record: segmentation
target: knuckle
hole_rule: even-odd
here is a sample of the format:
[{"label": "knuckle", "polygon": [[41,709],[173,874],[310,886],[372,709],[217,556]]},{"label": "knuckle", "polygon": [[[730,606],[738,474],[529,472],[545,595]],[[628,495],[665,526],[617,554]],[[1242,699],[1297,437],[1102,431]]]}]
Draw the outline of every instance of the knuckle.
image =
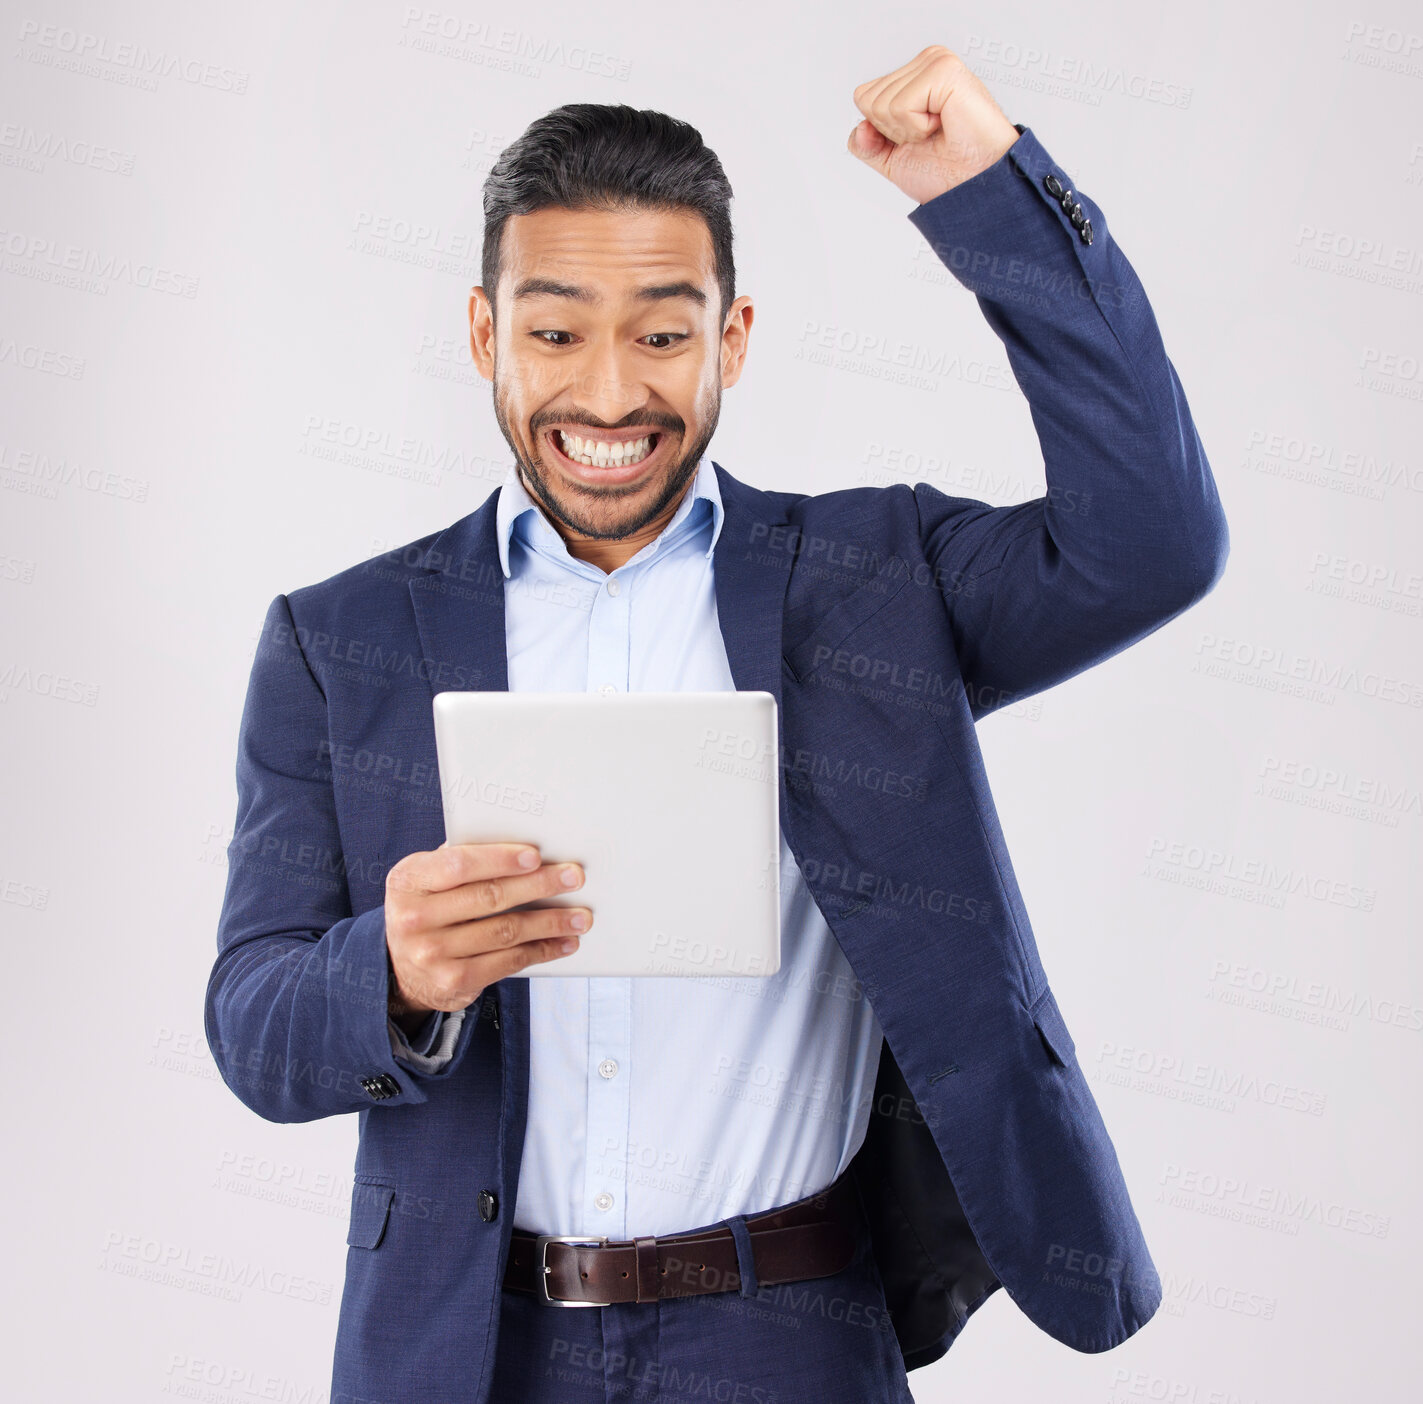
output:
[{"label": "knuckle", "polygon": [[405,904],[398,904],[387,915],[387,929],[401,939],[408,940],[419,928],[420,919],[418,909]]},{"label": "knuckle", "polygon": [[504,906],[505,892],[505,884],[499,879],[495,878],[486,880],[481,887],[481,898],[486,908],[491,911],[500,909]]}]

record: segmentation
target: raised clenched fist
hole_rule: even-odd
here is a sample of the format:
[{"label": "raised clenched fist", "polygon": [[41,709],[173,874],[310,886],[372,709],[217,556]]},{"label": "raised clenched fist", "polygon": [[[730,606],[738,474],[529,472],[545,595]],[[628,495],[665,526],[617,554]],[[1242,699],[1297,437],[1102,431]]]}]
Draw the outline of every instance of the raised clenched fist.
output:
[{"label": "raised clenched fist", "polygon": [[847,149],[885,177],[921,205],[995,164],[1020,135],[981,82],[955,53],[941,45],[930,45],[901,68],[854,88],[854,103],[866,117],[851,131]]}]

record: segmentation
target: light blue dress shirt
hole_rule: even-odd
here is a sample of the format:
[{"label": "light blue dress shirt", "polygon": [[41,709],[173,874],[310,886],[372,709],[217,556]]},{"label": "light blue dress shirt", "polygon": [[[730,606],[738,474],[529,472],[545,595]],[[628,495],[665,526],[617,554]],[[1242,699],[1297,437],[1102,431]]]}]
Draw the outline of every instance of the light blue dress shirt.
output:
[{"label": "light blue dress shirt", "polygon": [[[732,1216],[772,1208],[815,1193],[842,1174],[864,1139],[883,1036],[880,1025],[781,836],[782,964],[774,977],[530,977],[531,1058],[528,1116],[513,1223],[532,1232],[607,1236],[668,1235]],[[505,580],[509,691],[735,690],[716,613],[713,554],[723,510],[714,468],[706,457],[662,534],[610,574],[571,555],[512,467],[500,488],[495,520]],[[466,1011],[433,1015],[412,1041],[390,1024],[396,1057],[432,1071],[448,1059]],[[688,864],[687,902],[711,900],[693,861]],[[585,942],[599,938],[596,912]]]}]

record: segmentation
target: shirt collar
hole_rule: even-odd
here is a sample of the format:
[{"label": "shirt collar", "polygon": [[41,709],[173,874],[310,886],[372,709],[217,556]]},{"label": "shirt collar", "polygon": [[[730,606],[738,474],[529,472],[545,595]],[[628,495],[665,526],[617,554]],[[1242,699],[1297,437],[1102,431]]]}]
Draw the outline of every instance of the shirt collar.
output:
[{"label": "shirt collar", "polygon": [[[537,544],[541,539],[549,548],[567,553],[565,543],[549,522],[541,508],[524,486],[516,464],[511,464],[500,487],[496,511],[496,531],[501,567],[506,579],[511,577],[510,540],[517,529],[523,538]],[[702,456],[689,491],[685,492],[673,516],[656,539],[659,549],[677,532],[694,508],[698,499],[705,498],[711,504],[712,528],[704,555],[712,556],[725,515],[714,467],[709,458]]]}]

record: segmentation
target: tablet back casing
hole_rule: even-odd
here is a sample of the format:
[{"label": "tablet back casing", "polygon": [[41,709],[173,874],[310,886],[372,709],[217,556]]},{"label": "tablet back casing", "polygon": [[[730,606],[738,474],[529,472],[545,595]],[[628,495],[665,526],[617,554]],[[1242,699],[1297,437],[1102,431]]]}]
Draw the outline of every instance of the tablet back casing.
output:
[{"label": "tablet back casing", "polygon": [[586,873],[584,886],[570,893],[538,899],[520,907],[587,906],[595,915],[576,952],[529,966],[521,976],[761,976],[774,974],[780,966],[780,848],[778,802],[778,735],[775,697],[764,691],[585,693],[444,691],[433,697],[435,733],[447,843],[528,841],[539,845],[543,862],[578,861]]}]

